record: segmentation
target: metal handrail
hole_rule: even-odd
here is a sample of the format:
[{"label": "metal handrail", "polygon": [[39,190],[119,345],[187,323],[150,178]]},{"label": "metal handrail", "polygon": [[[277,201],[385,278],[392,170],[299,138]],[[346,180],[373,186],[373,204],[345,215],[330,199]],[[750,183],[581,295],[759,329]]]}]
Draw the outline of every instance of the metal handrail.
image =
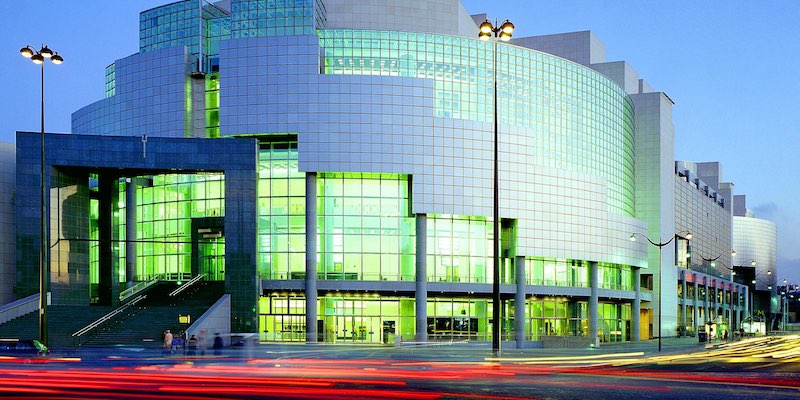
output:
[{"label": "metal handrail", "polygon": [[142,281],[127,289],[121,292],[119,296],[120,301],[124,302],[127,299],[140,292],[145,290],[159,281],[158,276],[157,276],[152,279],[148,281]]},{"label": "metal handrail", "polygon": [[174,290],[168,296],[173,297],[179,294],[187,288],[199,281],[205,277],[205,274],[199,274],[184,284],[180,286]]},{"label": "metal handrail", "polygon": [[83,335],[96,328],[102,324],[108,321],[126,309],[145,299],[147,295],[140,295],[130,302],[112,311],[72,334],[72,337],[78,338]]}]

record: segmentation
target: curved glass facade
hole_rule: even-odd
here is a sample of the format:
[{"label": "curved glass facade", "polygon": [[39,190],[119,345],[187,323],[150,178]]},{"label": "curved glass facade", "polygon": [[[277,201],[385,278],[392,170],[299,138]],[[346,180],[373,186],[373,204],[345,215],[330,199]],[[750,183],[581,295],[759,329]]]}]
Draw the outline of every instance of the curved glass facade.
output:
[{"label": "curved glass facade", "polygon": [[[619,86],[595,71],[562,58],[528,49],[507,45],[498,45],[498,105],[500,123],[528,129],[519,131],[520,135],[532,137],[533,152],[529,155],[537,165],[603,176],[608,182],[610,211],[623,215],[633,216],[634,181],[633,170],[633,105],[628,95]],[[418,33],[339,29],[319,30],[322,73],[336,75],[374,75],[424,78],[434,80],[435,115],[439,117],[491,122],[493,117],[493,44],[463,37]]]},{"label": "curved glass facade", "polygon": [[749,217],[733,216],[733,247],[736,251],[736,255],[732,257],[733,266],[750,266],[752,261],[755,261],[755,290],[770,291],[769,286],[775,289],[778,273],[776,269],[777,237],[777,228],[774,222],[757,218]]}]

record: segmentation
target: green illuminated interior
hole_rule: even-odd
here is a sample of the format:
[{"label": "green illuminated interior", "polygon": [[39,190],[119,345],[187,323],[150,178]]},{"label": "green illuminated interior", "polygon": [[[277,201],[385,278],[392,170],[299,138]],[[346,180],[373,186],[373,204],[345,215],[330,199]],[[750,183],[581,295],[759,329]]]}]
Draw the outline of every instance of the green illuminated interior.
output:
[{"label": "green illuminated interior", "polygon": [[[533,298],[528,301],[528,312],[530,323],[528,332],[532,340],[541,340],[542,336],[588,336],[588,303],[583,301],[570,302],[563,298],[545,297],[547,298]],[[629,328],[631,308],[629,304],[599,303],[598,308],[598,335],[601,342],[615,342],[629,340]]]},{"label": "green illuminated interior", "polygon": [[[224,191],[224,175],[213,173],[198,173],[196,174],[173,174],[152,176],[152,186],[137,186],[137,255],[136,278],[140,281],[156,278],[167,279],[177,279],[189,277],[192,272],[192,220],[210,217],[223,217],[225,212]],[[208,274],[210,279],[225,279],[219,272],[224,271],[224,236],[211,239],[204,239],[195,232],[195,237],[198,237],[199,271]],[[123,216],[120,222],[121,238],[125,231],[125,220]],[[120,198],[125,199],[124,186],[120,191]],[[125,212],[124,201],[120,201],[121,212]],[[120,261],[121,268],[124,272],[125,261]],[[125,246],[120,246],[120,251],[123,255]]]},{"label": "green illuminated interior", "polygon": [[205,84],[205,107],[206,116],[205,133],[207,138],[219,138],[220,124],[219,112],[220,98],[220,88],[219,73],[215,72],[206,75]]},{"label": "green illuminated interior", "polygon": [[320,240],[318,245],[320,261],[318,271],[320,279],[413,281],[415,276],[415,220],[410,211],[409,187],[407,175],[369,174],[321,174],[318,180],[318,229]]},{"label": "green illuminated interior", "polygon": [[297,142],[285,142],[263,143],[259,155],[258,210],[258,262],[259,274],[262,279],[303,279],[305,275],[305,173],[298,171],[297,152]]},{"label": "green illuminated interior", "polygon": [[[393,343],[398,336],[404,340],[413,340],[415,332],[414,298],[394,297],[364,294],[360,295],[340,295],[336,293],[329,293],[318,299],[318,337],[324,342],[351,343],[367,342],[376,343]],[[491,340],[491,299],[441,298],[428,298],[427,307],[427,334],[434,339]],[[535,298],[527,300],[526,336],[531,340],[541,340],[543,336],[588,336],[588,302],[553,297]],[[260,337],[266,341],[305,341],[306,333],[305,310],[305,297],[300,293],[274,293],[259,299]],[[629,340],[630,304],[600,303],[598,309],[598,333],[602,343]],[[501,331],[505,340],[513,340],[514,328],[513,318],[505,317]],[[507,302],[503,315],[513,315],[513,302]]]},{"label": "green illuminated interior", "polygon": [[493,238],[493,225],[490,220],[480,217],[445,215],[430,215],[427,224],[427,265],[428,281],[435,282],[458,282],[487,283],[492,282]]},{"label": "green illuminated interior", "polygon": [[89,222],[89,278],[90,290],[89,288],[90,299],[97,299],[99,296],[99,202],[95,199],[90,199]]}]

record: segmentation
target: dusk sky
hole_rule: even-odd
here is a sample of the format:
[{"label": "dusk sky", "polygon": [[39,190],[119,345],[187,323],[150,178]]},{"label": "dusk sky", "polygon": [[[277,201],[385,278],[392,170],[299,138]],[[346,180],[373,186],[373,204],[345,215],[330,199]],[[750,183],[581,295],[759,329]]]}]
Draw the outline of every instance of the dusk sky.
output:
[{"label": "dusk sky", "polygon": [[[488,13],[491,18],[510,19],[516,26],[515,37],[585,30],[592,30],[605,44],[608,61],[625,60],[657,90],[666,92],[675,103],[676,158],[693,161],[720,161],[723,165],[723,180],[735,183],[735,194],[747,194],[747,204],[757,217],[774,221],[778,226],[778,277],[800,285],[800,187],[798,180],[800,158],[793,153],[800,149],[800,117],[796,97],[800,90],[800,23],[800,4],[792,1],[663,2],[649,1],[565,1],[537,2],[521,0],[497,1],[463,0],[469,13]],[[138,51],[138,16],[140,11],[171,2],[167,0],[84,0],[74,1],[54,0],[4,1],[0,1],[0,15],[5,15],[0,54],[0,70],[6,78],[6,92],[0,112],[0,140],[13,142],[16,130],[40,131],[40,68],[19,55],[18,50],[25,45],[47,45],[65,58],[64,65],[46,64],[46,130],[50,132],[70,132],[70,113],[104,97],[104,66]]]}]

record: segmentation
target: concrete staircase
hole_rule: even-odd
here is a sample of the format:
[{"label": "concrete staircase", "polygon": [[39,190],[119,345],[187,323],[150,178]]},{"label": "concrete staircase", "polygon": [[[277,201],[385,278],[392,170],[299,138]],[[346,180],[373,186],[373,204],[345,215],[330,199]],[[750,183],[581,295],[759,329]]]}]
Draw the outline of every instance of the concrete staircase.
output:
[{"label": "concrete staircase", "polygon": [[[95,331],[81,339],[81,346],[140,345],[150,347],[160,347],[162,342],[161,333],[168,328],[176,336],[187,328],[224,294],[224,282],[199,282],[188,289],[173,297],[168,294],[178,287],[174,282],[161,282],[146,292],[147,298],[142,302],[133,307],[129,312],[103,325]],[[189,323],[179,323],[179,316],[191,316]]]},{"label": "concrete staircase", "polygon": [[34,311],[23,316],[19,317],[0,325],[0,338],[36,339],[39,334],[38,327],[38,314]]}]

